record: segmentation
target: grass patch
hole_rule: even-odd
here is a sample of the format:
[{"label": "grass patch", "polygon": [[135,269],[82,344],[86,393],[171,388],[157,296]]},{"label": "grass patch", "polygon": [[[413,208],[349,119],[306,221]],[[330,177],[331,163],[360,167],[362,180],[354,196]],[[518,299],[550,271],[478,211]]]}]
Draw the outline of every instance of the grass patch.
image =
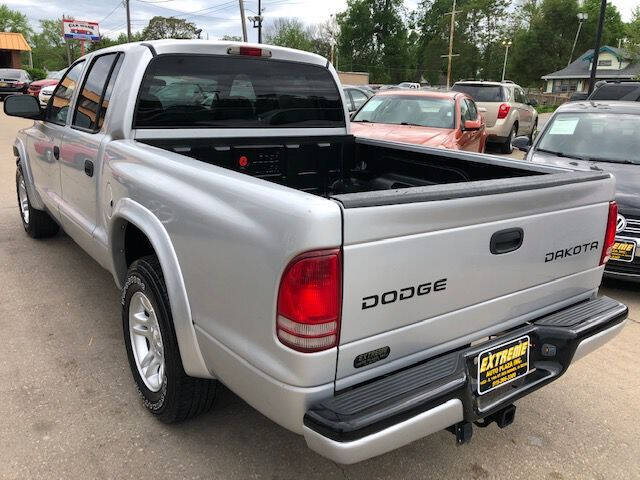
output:
[{"label": "grass patch", "polygon": [[536,107],[535,107],[538,113],[551,113],[555,111],[559,106],[560,105],[540,105]]}]

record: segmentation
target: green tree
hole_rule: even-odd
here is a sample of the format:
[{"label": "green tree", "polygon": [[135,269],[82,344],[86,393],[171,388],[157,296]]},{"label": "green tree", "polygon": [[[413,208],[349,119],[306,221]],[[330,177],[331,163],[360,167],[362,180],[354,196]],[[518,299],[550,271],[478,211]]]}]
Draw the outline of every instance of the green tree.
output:
[{"label": "green tree", "polygon": [[[584,0],[580,11],[588,14],[588,18],[583,25],[578,43],[576,48],[574,59],[586,51],[594,47],[595,40],[600,8],[600,0]],[[617,7],[610,2],[606,5],[604,27],[602,37],[602,45],[607,45],[617,47],[620,41],[624,39],[625,35],[625,26]],[[570,30],[575,34],[577,28],[578,22],[575,16],[570,24]]]},{"label": "green tree", "polygon": [[[32,52],[34,67],[41,68],[48,70],[58,70],[68,66],[67,45],[61,34],[61,19],[48,19],[40,21],[40,32],[33,35],[32,40]],[[72,62],[80,56],[80,42],[71,40],[68,43],[69,55]]]},{"label": "green tree", "polygon": [[276,18],[272,24],[265,30],[265,41],[269,44],[308,51],[312,51],[313,47],[313,38],[310,32],[300,20],[293,18]]},{"label": "green tree", "polygon": [[[513,33],[513,44],[510,54],[511,60],[508,66],[508,77],[525,86],[542,85],[541,76],[565,68],[569,59],[578,26],[577,13],[586,12],[589,17],[582,27],[572,60],[576,59],[586,51],[594,47],[596,27],[598,21],[600,0],[585,0],[581,8],[576,0],[545,0],[537,3],[533,0],[529,0],[519,5],[516,17],[521,24],[511,26]],[[619,12],[614,5],[608,3],[606,11],[602,45],[618,46],[618,41],[623,38],[625,31]]]},{"label": "green tree", "polygon": [[635,59],[640,59],[640,5],[634,9],[631,21],[625,25],[625,32],[626,36],[625,47]]},{"label": "green tree", "polygon": [[193,39],[197,38],[197,29],[195,24],[186,20],[173,17],[154,16],[143,30],[140,37],[144,40],[169,39]]},{"label": "green tree", "polygon": [[0,31],[7,32],[13,32],[22,33],[26,40],[30,40],[33,31],[29,25],[26,15],[14,10],[9,9],[6,5],[2,4],[0,7]]},{"label": "green tree", "polygon": [[396,82],[408,80],[418,80],[418,74],[415,69],[411,68],[412,60],[409,53],[408,44],[409,33],[407,23],[407,13],[404,9],[402,0],[348,0],[346,11],[337,15],[337,23],[340,29],[338,40],[339,64],[341,70],[368,71],[372,82]]},{"label": "green tree", "polygon": [[[99,42],[93,42],[88,46],[87,51],[88,52],[94,51],[113,46],[128,43],[128,38],[126,33],[121,33],[114,39],[106,36],[102,36]],[[143,41],[142,32],[132,32],[131,38],[131,42]]]}]

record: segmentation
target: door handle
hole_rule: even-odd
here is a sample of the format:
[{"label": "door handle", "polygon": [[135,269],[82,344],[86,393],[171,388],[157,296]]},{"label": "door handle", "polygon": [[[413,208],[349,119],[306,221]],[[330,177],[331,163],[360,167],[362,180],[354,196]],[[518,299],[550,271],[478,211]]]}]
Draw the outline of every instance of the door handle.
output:
[{"label": "door handle", "polygon": [[58,160],[60,156],[60,150],[58,146],[54,146],[53,149],[53,155],[56,160]]},{"label": "door handle", "polygon": [[85,160],[84,167],[84,171],[87,176],[92,177],[94,173],[94,163],[89,160]]},{"label": "door handle", "polygon": [[523,228],[512,228],[510,229],[502,230],[494,233],[491,238],[490,243],[490,250],[492,254],[497,255],[512,252],[520,248],[523,242],[524,236]]}]

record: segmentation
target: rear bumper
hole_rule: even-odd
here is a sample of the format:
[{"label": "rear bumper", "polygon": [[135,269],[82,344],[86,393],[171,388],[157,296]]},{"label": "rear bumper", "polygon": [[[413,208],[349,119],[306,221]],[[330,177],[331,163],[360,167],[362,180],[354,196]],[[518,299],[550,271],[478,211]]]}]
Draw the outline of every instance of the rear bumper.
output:
[{"label": "rear bumper", "polygon": [[[392,450],[455,424],[477,421],[496,413],[520,398],[560,377],[573,361],[583,357],[613,338],[623,327],[628,311],[625,305],[606,297],[586,301],[538,319],[487,342],[450,353],[352,389],[316,404],[307,411],[304,418],[304,436],[309,447],[320,454],[339,463],[355,463]],[[473,362],[481,352],[524,336],[529,335],[531,346],[529,355],[530,373],[481,396],[477,395],[477,367]]]}]

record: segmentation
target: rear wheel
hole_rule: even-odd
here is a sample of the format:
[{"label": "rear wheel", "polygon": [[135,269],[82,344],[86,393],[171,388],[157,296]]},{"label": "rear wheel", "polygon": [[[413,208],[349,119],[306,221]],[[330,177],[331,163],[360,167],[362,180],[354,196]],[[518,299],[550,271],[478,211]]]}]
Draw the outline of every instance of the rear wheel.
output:
[{"label": "rear wheel", "polygon": [[189,377],[184,371],[174,330],[168,295],[159,261],[153,254],[136,260],[129,269],[122,295],[122,310],[123,330],[128,359],[137,388],[147,409],[163,422],[170,423],[182,421],[210,410],[214,403],[217,381]]},{"label": "rear wheel", "polygon": [[19,165],[16,172],[16,183],[17,197],[20,215],[22,220],[23,226],[28,235],[34,238],[45,238],[53,236],[58,232],[59,226],[46,211],[38,210],[33,207],[30,202],[26,186],[26,181],[21,166]]},{"label": "rear wheel", "polygon": [[517,126],[518,125],[514,124],[506,140],[501,146],[501,153],[507,154],[511,154],[513,151],[513,140],[514,138],[517,134]]}]

